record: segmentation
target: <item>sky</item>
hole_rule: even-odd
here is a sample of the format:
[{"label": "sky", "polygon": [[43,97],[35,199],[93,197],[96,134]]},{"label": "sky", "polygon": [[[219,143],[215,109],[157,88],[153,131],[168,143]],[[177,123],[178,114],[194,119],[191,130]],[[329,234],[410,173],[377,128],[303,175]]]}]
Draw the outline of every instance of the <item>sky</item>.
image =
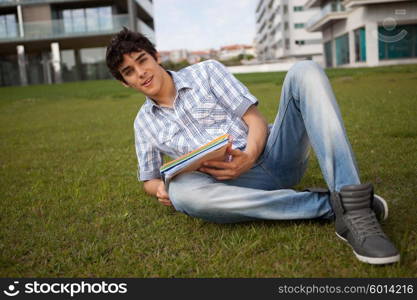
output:
[{"label": "sky", "polygon": [[217,49],[223,46],[237,44],[252,44],[255,35],[255,11],[258,0],[153,0],[154,8],[154,16],[156,40],[156,48],[160,51],[180,49],[195,50]]}]

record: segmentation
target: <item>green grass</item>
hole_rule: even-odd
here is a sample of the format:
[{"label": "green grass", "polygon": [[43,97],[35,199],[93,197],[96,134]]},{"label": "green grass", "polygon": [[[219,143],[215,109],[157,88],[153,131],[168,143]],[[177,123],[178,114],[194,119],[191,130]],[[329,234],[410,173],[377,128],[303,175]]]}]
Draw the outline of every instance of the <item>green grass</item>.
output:
[{"label": "green grass", "polygon": [[[132,123],[144,97],[112,81],[78,82],[52,86],[10,87],[0,89],[0,196],[1,202],[0,225],[0,276],[7,277],[270,277],[417,277],[417,88],[417,65],[380,68],[328,70],[361,171],[361,180],[374,182],[378,193],[387,198],[391,210],[388,221],[383,224],[384,229],[401,251],[402,263],[389,266],[369,266],[356,260],[349,247],[336,238],[332,223],[309,221],[264,221],[225,225],[214,224],[191,218],[159,204],[154,198],[147,196],[136,179],[136,162]],[[260,100],[260,109],[272,123],[276,112],[284,73],[263,73],[238,76]],[[310,167],[299,188],[325,185],[317,162],[313,156]]]}]

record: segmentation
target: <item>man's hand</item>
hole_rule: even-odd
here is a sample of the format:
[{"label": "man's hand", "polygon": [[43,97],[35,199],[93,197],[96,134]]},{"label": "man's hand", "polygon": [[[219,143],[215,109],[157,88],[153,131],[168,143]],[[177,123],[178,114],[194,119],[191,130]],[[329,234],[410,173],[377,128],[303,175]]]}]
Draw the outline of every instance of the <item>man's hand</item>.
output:
[{"label": "man's hand", "polygon": [[227,180],[234,179],[238,177],[242,174],[250,169],[256,161],[256,157],[244,151],[237,149],[231,150],[231,143],[227,150],[228,154],[232,156],[231,162],[224,162],[212,160],[204,163],[202,168],[199,169],[199,171],[209,174],[216,178],[218,180]]},{"label": "man's hand", "polygon": [[165,185],[163,181],[161,181],[157,188],[156,195],[157,198],[160,203],[166,206],[172,206],[172,204],[169,198],[169,196],[165,188]]}]

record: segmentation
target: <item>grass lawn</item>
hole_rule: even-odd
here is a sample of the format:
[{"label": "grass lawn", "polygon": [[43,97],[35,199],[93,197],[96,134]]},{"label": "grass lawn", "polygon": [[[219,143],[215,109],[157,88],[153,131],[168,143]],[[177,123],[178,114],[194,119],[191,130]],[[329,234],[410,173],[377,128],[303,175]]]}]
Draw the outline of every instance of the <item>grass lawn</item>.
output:
[{"label": "grass lawn", "polygon": [[[146,195],[136,178],[137,166],[133,136],[133,120],[144,99],[141,95],[124,88],[115,81],[78,82],[49,86],[9,87],[0,89],[0,196],[1,202],[0,225],[0,277],[260,277],[417,277],[417,65],[380,68],[337,70],[328,71],[361,172],[362,182],[374,182],[377,193],[386,197],[390,207],[390,217],[382,226],[399,248],[402,256],[401,263],[387,266],[371,266],[357,261],[350,248],[336,237],[332,223],[312,221],[264,221],[225,225],[214,224],[191,218],[161,205],[153,198]],[[261,110],[273,123],[285,72],[238,75],[259,100]],[[317,161],[313,156],[306,176],[298,187],[325,186]]]}]

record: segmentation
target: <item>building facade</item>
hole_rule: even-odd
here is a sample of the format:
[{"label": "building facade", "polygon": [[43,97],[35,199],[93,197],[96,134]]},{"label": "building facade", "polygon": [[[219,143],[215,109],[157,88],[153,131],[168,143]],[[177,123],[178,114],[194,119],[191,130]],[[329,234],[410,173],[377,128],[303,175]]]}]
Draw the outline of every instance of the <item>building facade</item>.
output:
[{"label": "building facade", "polygon": [[0,0],[0,86],[57,83],[69,81],[110,78],[105,61],[105,49],[112,35],[121,30],[123,26],[135,31],[142,32],[155,43],[152,0]]},{"label": "building facade", "polygon": [[320,11],[307,22],[307,29],[311,32],[321,32],[323,36],[323,44],[326,67],[347,67],[374,66],[407,63],[417,63],[417,1],[401,0],[308,0],[306,4],[307,8],[318,8]]},{"label": "building facade", "polygon": [[308,32],[305,27],[306,21],[320,10],[316,8],[306,9],[305,4],[307,0],[259,0],[256,9],[256,32],[255,43],[257,55],[259,61],[270,61],[287,58],[304,58],[321,59],[323,50],[322,47],[322,37],[321,32]]}]

